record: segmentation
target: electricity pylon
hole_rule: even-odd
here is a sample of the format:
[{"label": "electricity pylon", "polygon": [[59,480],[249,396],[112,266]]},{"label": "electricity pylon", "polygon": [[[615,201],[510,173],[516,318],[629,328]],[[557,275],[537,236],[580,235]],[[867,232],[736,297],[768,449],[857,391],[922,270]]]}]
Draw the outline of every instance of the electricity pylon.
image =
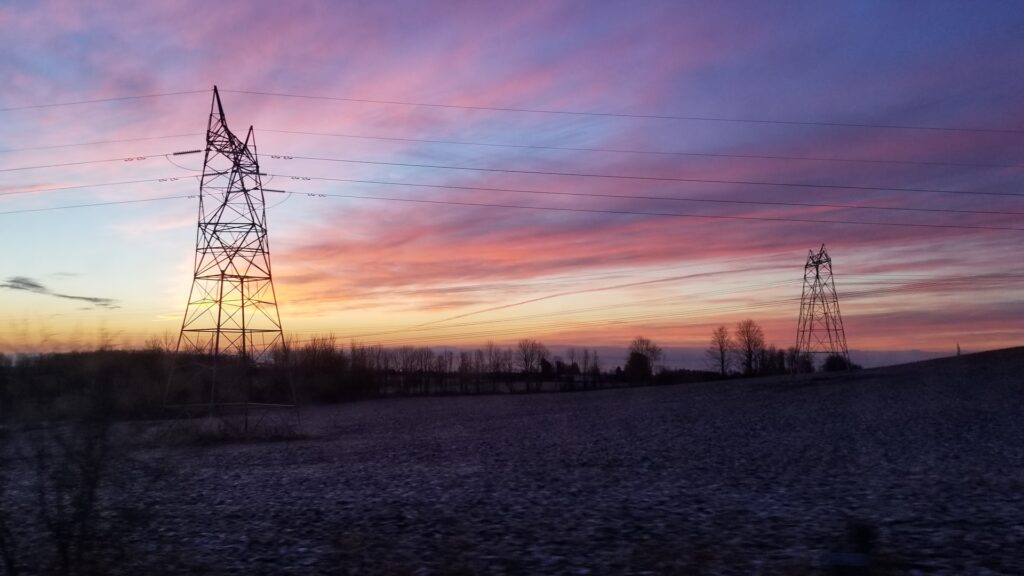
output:
[{"label": "electricity pylon", "polygon": [[803,288],[798,326],[796,349],[799,358],[818,353],[841,356],[848,367],[850,365],[845,333],[840,312],[838,295],[835,289],[832,268],[832,262],[823,243],[818,253],[810,251],[805,266]]},{"label": "electricity pylon", "polygon": [[[165,399],[166,407],[207,407],[211,416],[230,406],[244,408],[247,429],[249,406],[294,406],[294,394],[289,383],[284,394],[277,390],[278,399],[266,382],[253,385],[260,368],[272,362],[274,352],[284,344],[283,334],[272,277],[264,197],[253,129],[249,128],[244,142],[229,130],[218,90],[215,86],[207,132],[204,166],[201,178],[193,281],[174,358],[194,360],[199,369],[180,374],[178,366],[168,383]],[[199,383],[181,385],[189,375]]]}]

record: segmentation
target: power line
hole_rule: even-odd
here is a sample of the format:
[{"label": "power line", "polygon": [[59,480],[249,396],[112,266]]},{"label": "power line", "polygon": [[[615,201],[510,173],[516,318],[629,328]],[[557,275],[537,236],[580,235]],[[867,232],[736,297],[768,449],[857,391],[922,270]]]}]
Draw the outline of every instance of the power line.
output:
[{"label": "power line", "polygon": [[[171,156],[178,155],[182,154],[175,154],[173,155],[165,155],[164,157],[167,162],[180,169],[189,171],[194,172],[202,173],[204,169],[191,168],[182,165],[172,160]],[[200,177],[202,175],[196,175]]]},{"label": "power line", "polygon": [[201,150],[191,150],[160,154],[152,154],[144,156],[133,156],[70,162],[41,165],[36,165],[4,168],[0,168],[0,172],[20,171],[38,169],[60,167],[83,165],[116,162],[120,161],[127,162],[142,161],[161,156],[177,156],[201,152]]},{"label": "power line", "polygon": [[[696,183],[848,190],[926,193],[937,193],[959,195],[1010,197],[1023,197],[1021,193],[868,186],[833,184],[820,184],[688,178],[546,171],[422,164],[289,155],[267,154],[272,159],[319,161],[346,163],[501,173],[650,181]],[[776,202],[640,196],[539,191],[516,189],[480,187],[466,187],[451,185],[425,185],[420,186],[439,188],[558,195],[584,195],[614,198],[631,198],[655,200],[816,207],[910,211],[991,214],[1018,214],[1001,210],[996,212],[980,211],[890,207],[871,207],[852,205]],[[201,149],[161,154],[155,154],[38,165],[2,168],[0,172],[20,171],[101,163],[142,161],[161,156],[179,168],[188,169],[171,161],[168,157],[201,152]],[[316,178],[299,176],[286,176],[298,179],[311,179],[357,183],[417,186],[417,184],[351,179]]]},{"label": "power line", "polygon": [[1004,134],[1024,134],[1024,129],[1011,129],[968,127],[952,127],[892,124],[856,123],[745,118],[734,118],[709,116],[580,111],[533,108],[461,105],[391,100],[309,95],[261,91],[223,89],[221,92],[262,96],[375,104],[448,109],[545,114],[579,116],[690,121],[809,126],[911,130],[926,131],[987,133]]},{"label": "power line", "polygon": [[37,104],[0,108],[0,112],[5,112],[34,109],[81,105],[86,104],[101,103],[144,99],[161,97],[204,93],[208,93],[208,90],[194,90],[192,91],[183,91],[159,93],[140,95],[124,96],[96,99],[73,101],[43,104]]},{"label": "power line", "polygon": [[[618,316],[609,319],[579,320],[568,326],[560,325],[553,327],[561,332],[583,328],[595,328],[607,326],[620,326],[626,323],[634,323],[655,320],[678,320],[705,317],[714,314],[749,311],[777,307],[784,304],[791,304],[799,301],[799,298],[784,298],[748,304],[724,306],[683,311],[672,313],[652,313]],[[458,340],[521,334],[527,330],[536,330],[546,328],[543,324],[531,326],[521,326],[501,327],[485,330],[475,330],[452,334],[431,334],[415,335],[382,340],[391,344],[423,342],[444,338]]]},{"label": "power line", "polygon": [[[583,308],[572,308],[556,312],[524,315],[510,318],[465,322],[441,326],[431,325],[419,325],[403,328],[378,332],[344,335],[340,338],[364,338],[408,332],[437,332],[459,328],[512,323],[535,319],[548,319],[571,315],[608,310],[622,310],[623,304],[590,306]],[[693,296],[748,292],[760,288],[770,286],[780,286],[786,284],[793,284],[793,281],[776,282],[778,281],[720,291],[689,294]],[[678,301],[679,295],[668,296],[628,302],[629,306],[641,303],[674,299]],[[509,333],[520,332],[527,329],[529,325],[510,328],[500,328],[501,332]],[[636,318],[647,319],[652,313],[644,313],[640,318],[635,315],[624,317],[615,317],[615,322]],[[701,308],[701,312],[715,312],[718,308]],[[718,273],[708,273],[714,275],[722,275],[731,274],[731,271],[718,271]],[[411,338],[426,338],[438,336],[413,336]],[[583,322],[609,322],[605,320],[592,321]],[[732,307],[736,304],[729,304],[728,307]],[[654,318],[659,318],[663,315],[658,315]],[[543,326],[535,324],[534,327]],[[693,314],[689,312],[682,314]],[[478,311],[482,313],[488,311]]]},{"label": "power line", "polygon": [[[300,195],[310,197],[328,197],[443,205],[584,213],[709,219],[855,225],[1002,231],[1024,231],[1024,228],[992,226],[840,220],[824,220],[800,218],[729,215],[715,215],[663,212],[512,205],[492,203],[404,198],[328,193],[316,193],[265,188],[264,192]],[[176,181],[185,178],[194,178],[194,175],[185,176],[60,187],[3,192],[0,195],[30,194],[52,191],[143,183]],[[412,186],[465,189],[466,187],[435,185],[290,176],[269,174],[268,176],[307,179],[347,181]],[[529,193],[575,196],[618,197],[613,195],[532,191],[521,191]],[[105,205],[104,203],[52,207],[54,210]],[[986,211],[965,211],[949,210],[955,212],[986,215]],[[504,189],[469,188],[476,190],[502,190],[512,192],[517,190]],[[1015,215],[1019,212],[994,212],[1001,215]],[[922,211],[947,212],[939,209],[915,209]],[[858,207],[877,209],[898,209],[894,207]],[[14,214],[22,211],[6,211],[0,214]],[[626,198],[661,198],[657,197],[640,197],[622,196]],[[752,204],[772,204],[765,202],[748,202]],[[32,209],[25,212],[42,211],[46,209]],[[851,204],[850,208],[859,208]],[[829,205],[818,205],[825,208]],[[734,203],[748,203],[738,201]]]},{"label": "power line", "polygon": [[[618,309],[647,303],[680,299],[680,295],[675,295],[643,300],[632,300],[624,303],[539,313],[492,320],[461,322],[449,325],[450,321],[549,299],[596,291],[607,291],[649,284],[669,282],[700,276],[722,275],[737,273],[732,270],[721,270],[694,275],[678,276],[624,284],[552,294],[519,302],[495,306],[404,328],[377,332],[351,335],[347,338],[363,338],[411,332],[436,331],[463,327],[541,319],[611,309]],[[856,298],[877,294],[886,294],[900,291],[911,285],[914,289],[931,288],[964,282],[974,283],[980,280],[1014,280],[1024,277],[1021,273],[996,273],[979,276],[932,278],[926,280],[872,281],[872,285],[898,284],[894,287],[855,291],[847,293]],[[701,296],[718,296],[745,292],[757,289],[789,285],[797,286],[803,279],[790,279],[731,288],[685,294],[686,299]],[[859,275],[845,276],[844,284],[850,284],[850,277],[858,279]]]},{"label": "power line", "polygon": [[0,211],[0,215],[53,211],[72,209],[97,207],[128,204],[144,203],[169,200],[174,199],[183,199],[194,198],[196,195],[177,195],[175,196],[169,196],[139,199],[91,203],[71,205],[66,205],[36,208],[11,210],[7,211]]},{"label": "power line", "polygon": [[[583,292],[602,291],[670,282],[679,280],[713,276],[735,275],[764,270],[772,270],[772,266],[759,266],[759,268],[733,269],[690,274],[683,276],[661,277],[595,288],[588,288],[581,291],[560,292],[546,296],[542,299],[578,294]],[[515,285],[533,287],[540,285],[560,284],[568,282],[591,282],[596,279],[605,278],[635,278],[639,275],[624,275],[622,271],[612,273],[564,276],[550,278],[543,282],[516,283]],[[447,318],[442,320],[419,324],[401,329],[369,334],[360,334],[356,337],[370,336],[416,329],[441,322],[448,322],[457,318]],[[773,258],[793,254],[793,250],[787,250],[757,255],[757,261],[762,263]],[[660,268],[659,273],[673,270],[692,270],[693,262]],[[748,261],[754,259],[751,255],[714,260],[718,264],[732,262]],[[491,284],[470,284],[458,286],[454,288],[463,292],[466,288],[490,288]],[[504,308],[540,301],[535,298],[530,300],[500,305]],[[719,289],[715,293],[731,293],[737,290],[749,289],[749,287]],[[768,286],[782,284],[793,284],[792,279],[780,282],[774,282],[754,286]],[[493,312],[493,308],[486,309],[457,317],[472,316],[486,312]],[[478,324],[478,322],[449,325],[458,326]],[[395,290],[388,290],[388,294],[395,294]],[[591,310],[601,310],[602,305]],[[612,307],[621,307],[623,304],[616,304]],[[656,300],[668,299],[666,297],[653,299]],[[585,311],[591,308],[581,308]]]},{"label": "power line", "polygon": [[[611,309],[621,309],[624,305],[618,304],[529,314],[506,318],[456,323],[443,326],[428,326],[420,325],[381,332],[341,335],[337,339],[357,339],[411,332],[429,333],[382,340],[390,344],[423,342],[443,338],[465,339],[520,334],[525,331],[551,328],[541,323],[520,323],[534,319],[541,320],[587,312]],[[729,304],[671,313],[645,312],[621,315],[610,318],[576,321],[568,330],[577,330],[584,327],[598,327],[655,320],[699,318],[714,314],[741,312],[775,307],[798,302],[799,297],[786,297],[749,304]],[[843,293],[844,297],[857,300],[865,298],[903,292],[909,285],[916,289],[941,287],[961,282],[975,282],[979,276],[955,276],[922,281],[896,282],[896,286],[882,287]],[[727,289],[686,294],[686,297],[701,296],[715,296],[747,292],[768,287],[796,286],[802,279],[769,282]],[[996,273],[984,275],[979,278],[1008,280],[1024,277],[1023,273]],[[443,334],[449,329],[505,324],[506,326],[487,329],[463,331],[455,334]],[[678,295],[627,302],[626,305],[679,299]],[[292,340],[292,344],[303,344],[313,339]],[[719,273],[731,273],[727,269]],[[863,275],[845,276],[857,278]]]},{"label": "power line", "polygon": [[[697,318],[723,313],[742,312],[779,306],[796,299],[781,299],[776,301],[770,301],[744,305],[723,306],[714,308],[704,308],[700,310],[670,313],[621,315],[606,319],[576,320],[566,325],[561,324],[554,326],[538,323],[515,326],[498,326],[490,328],[463,331],[452,334],[439,333],[406,335],[380,340],[391,344],[426,342],[447,339],[462,340],[473,338],[485,338],[520,334],[539,331],[546,329],[561,332],[576,330],[583,328],[596,328],[610,326],[621,326],[627,323],[636,323],[654,320],[677,320]],[[343,339],[355,339],[359,336],[342,336]]]},{"label": "power line", "polygon": [[[222,89],[221,92],[272,97],[278,97],[374,104],[450,109],[579,116],[690,121],[758,124],[906,130],[1006,134],[1024,134],[1024,129],[917,125],[769,119],[751,118],[737,118],[709,116],[633,113],[619,112],[566,110],[536,108],[462,105],[393,100],[297,94],[263,91]],[[39,104],[35,104],[0,108],[0,112],[4,112],[145,99],[180,95],[203,94],[210,92],[205,90],[180,91]]]},{"label": "power line", "polygon": [[175,176],[160,178],[146,179],[101,183],[87,184],[35,189],[29,189],[12,191],[0,192],[0,196],[5,196],[27,194],[33,194],[57,191],[101,187],[124,185],[131,184],[165,182],[172,182],[188,178],[199,178],[195,175],[185,175],[183,176]]},{"label": "power line", "polygon": [[[597,272],[589,274],[575,274],[563,276],[545,276],[544,280],[524,282],[518,281],[509,281],[452,285],[442,288],[447,291],[453,290],[460,292],[480,290],[484,289],[493,291],[499,287],[504,291],[509,287],[522,288],[555,285],[585,281],[589,283],[599,279],[644,278],[652,272],[665,272],[673,270],[692,270],[694,262],[669,266],[659,265],[650,270],[651,266],[642,266],[642,273],[627,273],[621,269],[611,272]],[[755,260],[760,264],[786,257],[792,257],[793,249],[768,253],[760,253],[755,256],[748,256],[714,260],[714,264],[719,264],[750,261]],[[706,274],[738,274],[762,269],[762,268],[748,268],[713,271],[706,272]],[[406,292],[387,289],[388,295],[404,295],[415,294],[419,291]],[[660,275],[656,280],[666,278]],[[925,279],[931,276],[920,276]]]},{"label": "power line", "polygon": [[519,144],[431,139],[423,139],[404,137],[394,137],[288,130],[264,129],[263,132],[358,139],[450,145],[562,151],[614,153],[625,154],[722,158],[768,160],[809,161],[824,162],[932,166],[976,168],[1024,168],[1022,164],[993,164],[902,160],[880,159],[866,159],[772,155],[715,153],[646,150],[607,148],[551,146],[528,144]]},{"label": "power line", "polygon": [[[498,305],[398,329],[358,335],[352,337],[369,337],[416,331],[437,330],[514,320],[518,319],[570,314],[601,310],[611,308],[619,309],[625,306],[635,305],[637,302],[568,310],[563,310],[556,313],[547,313],[515,317],[506,320],[466,322],[450,324],[451,321],[535,303],[543,301],[586,293],[604,292],[703,277],[725,275],[734,273],[731,269],[709,272],[685,275],[592,288],[588,288],[545,295],[516,302]],[[653,299],[646,302],[674,299],[679,299],[678,295]],[[715,290],[715,295],[735,292],[728,290]],[[777,281],[757,286],[768,286],[781,284]],[[687,297],[702,295],[698,294],[688,294]],[[783,284],[789,284],[793,281],[787,280]],[[745,286],[742,290],[752,289]]]},{"label": "power line", "polygon": [[[609,179],[758,186],[922,193],[938,193],[956,195],[1011,197],[1024,197],[1022,193],[891,187],[827,184],[711,179],[545,171],[390,162],[339,158],[267,154],[270,159],[301,160],[469,171]],[[747,201],[718,199],[623,195],[542,191],[506,188],[435,185],[352,179],[317,178],[301,176],[281,176],[297,179],[310,179],[357,183],[428,187],[446,189],[487,191],[572,196],[594,196],[612,198],[739,204],[747,204],[850,209],[863,209],[974,214],[1021,214],[1016,212],[995,211],[958,210],[930,208],[878,207],[838,204],[803,203],[775,201]],[[201,152],[201,150],[189,150],[163,154],[155,154],[38,165],[2,168],[0,172],[6,172],[101,163],[142,161],[161,156],[179,168],[188,169],[171,161],[169,157]]]},{"label": "power line", "polygon": [[514,193],[558,196],[648,200],[745,205],[804,207],[890,211],[992,215],[1024,215],[1024,212],[947,209],[933,208],[899,207],[821,203],[737,200],[666,196],[624,195],[614,194],[546,191],[523,189],[450,185],[439,185],[404,182],[337,178],[273,174],[272,176],[297,180],[310,180],[382,185],[432,188],[453,190]]},{"label": "power line", "polygon": [[[343,338],[360,338],[414,331],[438,330],[480,325],[491,323],[502,323],[527,319],[579,313],[613,308],[620,309],[623,303],[610,306],[600,306],[526,315],[495,320],[461,322],[440,327],[433,325],[442,322],[447,322],[456,318],[449,318],[387,331],[350,335]],[[740,273],[734,269],[727,269],[681,276],[663,277],[603,287],[597,290],[605,291],[640,285],[659,283],[700,276],[727,275]],[[786,284],[793,284],[793,280],[785,280],[740,287],[714,290],[715,295],[746,291],[756,287],[779,286]],[[585,280],[590,281],[596,278],[609,276],[605,273],[557,277],[553,279],[560,282]],[[625,306],[632,306],[640,303],[679,299],[677,295],[629,302]],[[762,255],[758,257],[761,262],[767,257],[773,257],[791,254],[791,250]],[[715,261],[717,264],[750,260],[749,256]],[[537,299],[531,301],[502,305],[502,309],[533,302]],[[572,295],[578,292],[561,292],[544,298]],[[474,315],[494,310],[490,309],[478,310],[468,315]],[[548,284],[552,282],[530,282],[526,286],[535,286],[539,284]],[[488,284],[472,284],[467,287],[488,287]],[[682,268],[684,266],[674,266],[660,269],[667,270]],[[620,271],[613,276],[622,276]],[[301,340],[294,343],[301,343],[309,340]],[[458,319],[466,316],[459,314]],[[458,288],[467,288],[465,284]],[[594,291],[589,288],[583,291]]]},{"label": "power line", "polygon": [[799,302],[799,297],[787,297],[748,304],[707,307],[696,310],[689,310],[670,313],[645,313],[629,315],[619,315],[611,318],[588,320],[579,320],[567,325],[552,326],[543,324],[520,326],[497,327],[490,329],[465,331],[452,334],[428,334],[414,335],[382,340],[390,345],[436,341],[441,339],[464,340],[471,338],[486,338],[522,334],[527,331],[538,331],[546,328],[558,332],[568,332],[586,328],[591,329],[654,321],[659,322],[689,320],[742,312],[747,313],[752,311],[769,309],[792,305]]},{"label": "power line", "polygon": [[325,193],[313,193],[264,188],[264,192],[304,195],[310,197],[329,197],[368,200],[389,201],[425,204],[512,209],[597,214],[611,214],[637,216],[670,217],[702,219],[806,223],[819,224],[836,224],[870,226],[903,227],[1003,231],[1024,231],[1024,228],[945,224],[874,222],[841,220],[821,220],[797,218],[726,215],[708,215],[667,212],[656,212],[554,207],[511,205],[504,204],[403,198]]},{"label": "power line", "polygon": [[1022,197],[1022,193],[972,191],[964,190],[947,190],[924,188],[913,188],[828,184],[712,179],[649,176],[572,172],[564,172],[499,168],[471,167],[466,166],[410,163],[363,160],[338,158],[272,154],[265,154],[270,158],[287,160],[296,159],[301,160],[402,167],[517,174],[592,178],[603,179],[647,181],[742,185],[820,189],[829,189],[869,191],[937,193],[947,194]]},{"label": "power line", "polygon": [[[874,288],[876,292],[883,290],[893,291],[909,288],[931,288],[956,284],[968,284],[975,286],[981,281],[986,281],[985,288],[1004,288],[1007,281],[1024,278],[1024,272],[1008,272],[979,275],[936,277],[929,275],[844,274],[843,286],[859,285],[880,286],[895,285],[895,288]],[[527,319],[543,318],[634,306],[647,303],[679,300],[680,294],[672,295],[613,304],[529,314],[494,320],[476,320],[451,324],[447,322],[457,317],[452,317],[430,322],[382,332],[355,334],[347,337],[358,338],[405,332],[442,329],[435,325],[445,321],[447,328],[471,326],[492,323],[502,323]],[[688,298],[699,296],[718,296],[743,292],[757,289],[798,285],[802,280],[798,278],[699,292],[687,292],[684,296]],[[471,315],[488,312],[538,301],[531,299],[526,301],[475,311]],[[596,275],[578,275],[561,278],[559,283],[592,279]],[[741,271],[733,270],[721,270],[708,272],[704,275],[721,275],[736,274],[758,269],[746,269]],[[493,289],[493,284],[457,285],[460,291],[470,288]],[[583,289],[549,295],[542,299],[571,295],[592,290]],[[651,282],[638,282],[644,284],[674,281],[688,277],[682,276],[655,279]],[[628,287],[635,287],[638,283],[629,283],[599,288],[604,291]],[[521,285],[530,287],[551,284],[551,282],[529,282]],[[751,258],[725,259],[719,262],[734,262]],[[993,280],[1005,281],[997,286],[987,282]],[[853,291],[855,295],[865,296],[867,291]],[[403,293],[388,289],[389,294]],[[788,251],[779,254],[792,254]]]},{"label": "power line", "polygon": [[[461,146],[470,146],[538,150],[629,154],[642,155],[673,156],[766,160],[774,160],[870,164],[976,168],[1024,168],[1024,164],[1008,164],[953,162],[856,158],[725,153],[666,151],[613,148],[579,147],[504,143],[400,137],[290,130],[260,128],[262,132],[369,140],[422,143]],[[0,149],[0,154],[132,142],[204,136],[200,133],[189,133],[147,137],[116,139],[20,148]]]},{"label": "power line", "polygon": [[104,140],[67,144],[63,144],[31,147],[6,149],[0,150],[0,154],[9,153],[44,150],[85,146],[102,145],[118,143],[135,142],[178,138],[204,136],[197,133],[195,134],[181,134],[158,136],[118,139]]},{"label": "power line", "polygon": [[[533,318],[544,319],[589,311],[588,309],[567,310],[485,321],[461,323],[447,326],[413,327],[407,329],[365,334],[342,335],[339,339],[353,339],[409,332],[432,332],[427,334],[413,335],[383,340],[391,344],[423,342],[443,338],[463,340],[469,338],[476,338],[518,334],[528,330],[536,330],[550,327],[539,323],[464,331],[454,334],[443,334],[444,331],[460,328],[522,322]],[[765,309],[800,302],[800,297],[785,297],[748,304],[731,304],[687,310],[672,313],[654,312],[645,312],[615,316],[611,318],[575,321],[570,327],[560,326],[556,327],[576,330],[585,327],[617,326],[627,322],[632,323],[656,320],[678,320],[704,317],[708,315]],[[844,297],[855,300],[904,292],[906,285],[845,292]],[[937,279],[931,282],[913,282],[915,288],[932,288],[947,285],[949,281],[972,280],[965,278]],[[760,288],[756,285],[727,291],[731,293],[740,293]],[[694,294],[693,296],[726,294],[726,290]],[[795,285],[793,281],[772,282],[763,286],[791,284]],[[595,306],[594,310],[623,307],[621,306]],[[993,275],[1009,278],[1019,278],[1019,274]],[[310,341],[306,339],[294,342],[301,343]]]}]

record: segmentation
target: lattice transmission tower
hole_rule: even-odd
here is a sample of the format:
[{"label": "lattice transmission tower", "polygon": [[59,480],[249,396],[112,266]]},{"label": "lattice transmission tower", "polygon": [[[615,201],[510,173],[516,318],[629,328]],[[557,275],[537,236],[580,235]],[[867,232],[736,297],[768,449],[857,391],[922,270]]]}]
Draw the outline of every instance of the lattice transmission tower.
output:
[{"label": "lattice transmission tower", "polygon": [[166,407],[207,408],[211,415],[219,414],[229,407],[243,407],[247,429],[250,406],[295,406],[295,399],[291,384],[272,381],[264,368],[273,363],[275,355],[285,343],[272,276],[265,204],[254,134],[251,125],[243,142],[229,129],[218,90],[215,86],[207,130],[204,166],[201,178],[193,281],[183,320],[175,356],[177,364],[167,385],[164,402]]},{"label": "lattice transmission tower", "polygon": [[850,365],[845,333],[840,311],[838,294],[835,289],[831,259],[823,244],[817,253],[810,251],[805,266],[803,287],[798,325],[796,349],[799,357],[812,357],[816,354],[838,355],[844,359],[846,366]]}]

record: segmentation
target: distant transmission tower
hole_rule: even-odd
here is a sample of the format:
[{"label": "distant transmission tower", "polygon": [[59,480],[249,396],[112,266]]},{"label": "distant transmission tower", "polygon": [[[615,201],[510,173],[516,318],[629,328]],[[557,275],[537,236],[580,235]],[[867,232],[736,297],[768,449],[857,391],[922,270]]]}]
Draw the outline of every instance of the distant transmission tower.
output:
[{"label": "distant transmission tower", "polygon": [[176,365],[165,394],[165,407],[191,408],[190,412],[206,408],[211,416],[238,412],[230,408],[242,408],[248,430],[250,407],[295,406],[291,383],[274,382],[262,369],[272,363],[274,353],[285,344],[272,277],[264,197],[253,129],[249,128],[244,143],[228,127],[218,90],[215,86],[207,132],[204,166],[200,183],[199,211],[193,281],[175,354]]},{"label": "distant transmission tower", "polygon": [[840,312],[838,295],[835,289],[832,268],[832,262],[823,243],[818,253],[809,252],[805,268],[796,346],[798,356],[822,353],[841,356],[849,367],[850,365],[845,333]]}]

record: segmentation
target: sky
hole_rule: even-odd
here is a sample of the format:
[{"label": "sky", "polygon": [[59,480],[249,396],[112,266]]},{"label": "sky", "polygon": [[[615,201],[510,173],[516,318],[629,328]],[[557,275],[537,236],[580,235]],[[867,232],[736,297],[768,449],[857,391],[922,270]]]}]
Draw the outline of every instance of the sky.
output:
[{"label": "sky", "polygon": [[171,155],[202,148],[214,85],[219,87],[230,129],[242,136],[252,125],[267,189],[267,211],[275,286],[285,333],[298,342],[322,333],[366,343],[468,347],[535,337],[550,346],[622,346],[639,334],[674,349],[706,347],[713,328],[751,318],[763,325],[769,343],[786,348],[795,342],[804,263],[823,243],[831,256],[849,348],[858,351],[990,349],[1024,344],[1021,244],[1024,239],[1024,9],[1019,2],[548,2],[3,2],[0,9],[0,318],[0,353],[175,343],[191,286],[202,154]]}]

